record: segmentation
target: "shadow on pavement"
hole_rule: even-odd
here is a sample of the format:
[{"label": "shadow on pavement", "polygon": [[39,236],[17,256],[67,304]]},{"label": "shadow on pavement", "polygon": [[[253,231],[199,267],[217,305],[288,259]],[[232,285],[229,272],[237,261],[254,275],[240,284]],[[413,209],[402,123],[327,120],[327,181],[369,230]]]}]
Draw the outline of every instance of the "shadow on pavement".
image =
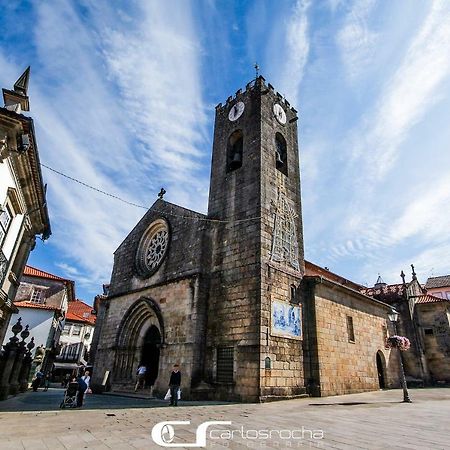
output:
[{"label": "shadow on pavement", "polygon": [[[64,397],[64,389],[60,388],[50,388],[47,392],[40,389],[36,392],[30,391],[23,393],[0,402],[0,412],[49,411],[60,411],[60,405]],[[73,411],[84,410],[145,408],[169,407],[168,401],[157,399],[148,399],[124,397],[119,395],[97,394],[87,394],[83,408],[67,408],[63,411],[75,410]],[[189,406],[222,405],[232,404],[227,402],[216,402],[184,401],[180,400],[178,407]]]}]

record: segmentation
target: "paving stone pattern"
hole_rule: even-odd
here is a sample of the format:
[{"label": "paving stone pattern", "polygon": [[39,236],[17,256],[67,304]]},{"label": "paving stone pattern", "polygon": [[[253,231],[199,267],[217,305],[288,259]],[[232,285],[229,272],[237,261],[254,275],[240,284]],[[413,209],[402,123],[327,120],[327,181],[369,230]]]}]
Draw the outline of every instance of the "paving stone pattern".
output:
[{"label": "paving stone pattern", "polygon": [[[147,407],[139,406],[139,400],[102,395],[88,398],[87,404],[94,402],[97,409],[16,412],[19,400],[21,405],[34,405],[36,410],[45,397],[43,392],[25,394],[2,403],[1,408],[8,407],[12,412],[0,412],[0,449],[156,449],[161,448],[152,441],[150,433],[152,428],[157,422],[167,420],[189,420],[192,424],[176,426],[175,442],[193,443],[195,439],[194,432],[199,423],[209,420],[231,420],[233,425],[219,427],[224,430],[276,429],[289,430],[303,430],[303,440],[274,440],[259,441],[242,439],[236,431],[234,440],[213,441],[208,438],[207,448],[228,448],[237,449],[260,448],[383,449],[449,449],[448,418],[450,414],[450,389],[436,389],[413,389],[410,393],[414,402],[410,404],[401,403],[402,394],[400,390],[381,391],[324,398],[307,398],[261,404],[219,404],[191,403],[187,406],[172,408],[157,402],[144,401]],[[323,431],[323,439],[311,439],[309,431]],[[49,396],[58,396],[61,392],[53,392]],[[115,408],[107,408],[114,404]]]}]

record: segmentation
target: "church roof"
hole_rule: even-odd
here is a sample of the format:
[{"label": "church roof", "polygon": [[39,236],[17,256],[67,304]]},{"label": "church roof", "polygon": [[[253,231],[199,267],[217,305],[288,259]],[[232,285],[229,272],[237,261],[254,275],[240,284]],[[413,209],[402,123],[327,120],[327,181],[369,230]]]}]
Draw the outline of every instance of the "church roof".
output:
[{"label": "church roof", "polygon": [[417,304],[436,303],[441,302],[445,302],[450,303],[450,300],[443,298],[433,296],[433,295],[426,294],[418,297],[417,296],[416,303]]},{"label": "church roof", "polygon": [[321,267],[315,264],[305,260],[305,276],[320,276],[324,278],[334,282],[353,289],[361,292],[362,286],[335,273],[326,268]]},{"label": "church roof", "polygon": [[405,285],[401,284],[394,284],[390,285],[386,285],[380,286],[380,285],[368,288],[363,288],[359,290],[365,295],[390,304],[395,303],[400,301],[404,298],[405,290]]},{"label": "church roof", "polygon": [[450,285],[450,275],[443,275],[445,276],[432,277],[428,278],[426,283],[425,285],[425,289],[437,288],[442,287],[449,287]]}]

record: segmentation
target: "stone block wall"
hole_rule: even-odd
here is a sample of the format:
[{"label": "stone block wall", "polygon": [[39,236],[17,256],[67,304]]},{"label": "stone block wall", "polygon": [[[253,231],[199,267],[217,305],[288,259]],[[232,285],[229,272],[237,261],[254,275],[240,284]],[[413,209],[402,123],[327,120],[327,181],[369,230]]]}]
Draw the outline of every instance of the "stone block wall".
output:
[{"label": "stone block wall", "polygon": [[[278,398],[295,396],[306,392],[303,365],[303,338],[300,340],[272,335],[271,312],[271,304],[273,300],[287,302],[291,301],[291,286],[297,287],[301,281],[299,275],[293,271],[278,268],[273,264],[267,264],[263,279],[262,288],[261,319],[261,329],[260,338],[261,342],[260,363],[261,390],[260,395],[262,401]],[[265,369],[265,360],[268,356],[271,361],[271,369]]]},{"label": "stone block wall", "polygon": [[[200,270],[201,264],[203,241],[205,234],[206,223],[202,220],[205,216],[162,200],[158,200],[143,217],[114,253],[114,264],[109,291],[110,297],[162,283],[177,277],[187,276]],[[149,226],[156,220],[162,218],[168,221],[170,237],[168,250],[158,270],[150,276],[146,277],[139,276],[136,271],[136,255],[141,238]]]},{"label": "stone block wall", "polygon": [[[322,396],[336,395],[380,389],[378,377],[376,359],[377,351],[384,355],[386,387],[398,385],[398,352],[385,349],[385,338],[387,326],[392,334],[387,318],[388,308],[360,296],[356,293],[352,296],[349,290],[344,291],[337,287],[327,286],[323,283],[316,286],[315,303],[318,365],[320,381],[320,392]],[[348,316],[353,318],[354,342],[350,342],[347,321]]]},{"label": "stone block wall", "polygon": [[430,382],[435,383],[440,381],[450,383],[450,311],[449,302],[443,300],[442,302],[418,304],[416,305],[420,328],[420,332],[423,339],[427,364],[430,376]]},{"label": "stone block wall", "polygon": [[135,374],[141,358],[142,341],[150,324],[160,326],[155,317],[144,322],[134,331],[140,335],[134,352],[132,372],[133,376],[127,383],[116,383],[115,364],[117,335],[121,324],[128,311],[136,302],[149,297],[158,304],[164,321],[164,333],[159,326],[163,339],[163,344],[160,350],[159,368],[158,377],[154,386],[154,390],[157,395],[164,395],[168,384],[173,364],[178,363],[182,374],[182,383],[183,397],[188,399],[190,394],[192,374],[197,368],[196,348],[200,347],[196,331],[197,327],[202,327],[203,317],[197,317],[197,301],[198,277],[189,277],[134,293],[106,300],[105,310],[101,334],[98,341],[93,378],[93,384],[97,385],[101,384],[105,371],[109,370],[112,389],[131,389],[136,381]]}]

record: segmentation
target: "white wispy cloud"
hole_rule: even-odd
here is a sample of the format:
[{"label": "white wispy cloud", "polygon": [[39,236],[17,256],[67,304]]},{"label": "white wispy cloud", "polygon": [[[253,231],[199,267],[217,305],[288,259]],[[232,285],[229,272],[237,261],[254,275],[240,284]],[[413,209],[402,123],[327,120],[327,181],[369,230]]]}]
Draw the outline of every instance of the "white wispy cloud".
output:
[{"label": "white wispy cloud", "polygon": [[399,147],[408,136],[410,131],[427,113],[440,97],[439,86],[450,75],[450,10],[446,1],[436,1],[431,3],[431,9],[422,27],[413,40],[402,62],[391,79],[387,81],[384,89],[374,109],[368,116],[358,131],[353,147],[353,156],[365,159],[364,177],[372,183],[380,182],[397,160]]},{"label": "white wispy cloud", "polygon": [[[195,39],[195,23],[189,2],[181,2],[176,10],[160,2],[136,1],[126,12],[117,10],[111,5],[85,2],[83,14],[71,2],[62,0],[35,4],[36,21],[31,31],[39,65],[39,71],[32,70],[31,111],[37,127],[41,161],[87,183],[131,201],[150,206],[162,184],[166,188],[168,200],[190,207],[204,210],[206,203],[205,183],[199,170],[204,164],[201,146],[208,138],[205,129],[205,113],[201,91],[200,58],[201,51]],[[48,194],[53,233],[48,245],[58,257],[54,264],[68,277],[75,277],[79,284],[93,291],[110,277],[114,251],[145,211],[128,206],[82,187],[43,168],[49,187]],[[9,65],[8,73],[21,74],[16,67]]]},{"label": "white wispy cloud", "polygon": [[286,21],[285,28],[285,40],[286,44],[285,61],[280,81],[280,87],[287,98],[293,101],[299,101],[299,91],[304,72],[308,59],[310,45],[308,33],[308,18],[307,13],[310,6],[310,2],[306,0],[297,0],[289,17]]},{"label": "white wispy cloud", "polygon": [[[353,80],[361,75],[370,61],[372,54],[377,42],[377,35],[369,26],[369,19],[375,4],[375,0],[358,0],[353,3],[344,20],[344,24],[337,35],[337,40],[346,69],[348,77]],[[341,3],[331,2],[330,6],[333,10],[339,7]]]}]

